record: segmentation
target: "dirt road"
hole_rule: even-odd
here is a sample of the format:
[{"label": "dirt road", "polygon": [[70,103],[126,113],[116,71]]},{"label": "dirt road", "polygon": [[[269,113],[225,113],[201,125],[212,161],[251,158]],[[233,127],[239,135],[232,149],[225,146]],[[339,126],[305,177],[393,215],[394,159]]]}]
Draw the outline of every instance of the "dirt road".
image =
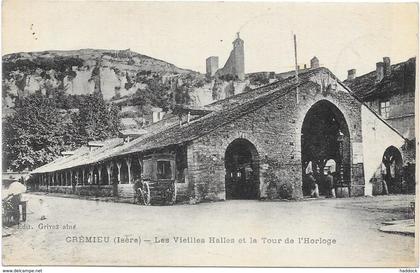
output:
[{"label": "dirt road", "polygon": [[[30,195],[29,208],[33,213],[29,214],[27,224],[11,229],[12,235],[3,239],[3,264],[8,265],[204,265],[318,266],[387,266],[408,267],[414,265],[414,237],[383,233],[378,230],[382,221],[408,218],[409,203],[416,197],[408,195],[313,200],[293,202],[245,201],[229,201],[194,205],[156,206],[147,207],[129,204],[83,200],[48,196]],[[40,197],[48,205],[40,207]],[[42,214],[48,219],[40,220]]]}]

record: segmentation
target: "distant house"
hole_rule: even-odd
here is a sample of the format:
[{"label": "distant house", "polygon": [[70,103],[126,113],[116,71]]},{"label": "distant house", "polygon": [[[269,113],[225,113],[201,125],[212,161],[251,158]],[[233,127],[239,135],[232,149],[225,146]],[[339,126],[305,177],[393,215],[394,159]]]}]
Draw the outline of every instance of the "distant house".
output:
[{"label": "distant house", "polygon": [[348,76],[344,83],[362,100],[371,108],[402,134],[406,138],[411,140],[415,138],[415,98],[416,58],[411,58],[404,62],[392,65],[391,66],[389,57],[384,57],[382,62],[376,63],[376,70],[360,76],[356,77],[356,70],[352,69],[348,71]]}]

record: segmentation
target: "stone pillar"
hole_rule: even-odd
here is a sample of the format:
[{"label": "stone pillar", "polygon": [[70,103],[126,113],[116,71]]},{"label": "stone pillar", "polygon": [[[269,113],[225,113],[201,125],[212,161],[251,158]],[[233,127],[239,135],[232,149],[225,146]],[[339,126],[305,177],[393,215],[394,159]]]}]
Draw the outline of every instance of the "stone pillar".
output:
[{"label": "stone pillar", "polygon": [[82,186],[85,185],[85,170],[83,167],[82,172]]},{"label": "stone pillar", "polygon": [[139,155],[137,158],[137,160],[139,164],[140,168],[139,172],[140,170],[140,174],[143,174],[143,170],[142,159]]},{"label": "stone pillar", "polygon": [[74,171],[70,170],[70,182],[68,186],[72,186],[73,182],[73,172]]},{"label": "stone pillar", "polygon": [[98,185],[101,185],[102,183],[102,175],[101,177],[102,171],[102,165],[99,165],[98,168]]},{"label": "stone pillar", "polygon": [[80,175],[81,177],[80,173],[80,169],[77,169],[76,173],[77,177],[76,183],[77,182],[76,186],[79,185],[80,181]]},{"label": "stone pillar", "polygon": [[127,157],[125,160],[127,165],[128,175],[128,184],[131,184],[132,183],[131,178],[131,165],[132,161],[131,157]]},{"label": "stone pillar", "polygon": [[122,183],[121,182],[121,169],[122,163],[119,161],[116,162],[116,163],[118,170],[118,184]]},{"label": "stone pillar", "polygon": [[107,175],[108,179],[108,185],[113,183],[111,183],[112,165],[113,165],[112,162],[109,162],[106,166]]},{"label": "stone pillar", "polygon": [[90,167],[89,171],[91,182],[91,184],[94,184],[94,171],[93,167]]}]

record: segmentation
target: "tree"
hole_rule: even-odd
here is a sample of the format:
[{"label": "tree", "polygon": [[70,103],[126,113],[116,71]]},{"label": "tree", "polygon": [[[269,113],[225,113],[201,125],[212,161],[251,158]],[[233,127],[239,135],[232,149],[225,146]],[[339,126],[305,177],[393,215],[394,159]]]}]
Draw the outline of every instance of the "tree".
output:
[{"label": "tree", "polygon": [[15,115],[6,117],[3,123],[3,167],[18,171],[35,168],[49,162],[59,155],[65,145],[64,141],[65,129],[62,125],[62,117],[55,106],[54,101],[39,94],[34,94],[17,101],[15,109]]},{"label": "tree", "polygon": [[48,98],[39,93],[36,93],[22,99],[17,99],[15,109],[15,114],[7,117],[3,120],[2,142],[3,140],[3,168],[16,171],[29,170],[39,167],[57,158],[63,150],[74,149],[86,144],[90,140],[102,140],[106,138],[117,136],[119,128],[118,107],[113,105],[109,106],[106,105],[100,93],[87,96],[70,98],[69,96],[58,93],[65,99],[75,99],[81,105],[78,112],[62,111],[62,105],[57,96]]},{"label": "tree", "polygon": [[151,103],[150,93],[143,90],[138,89],[135,93],[132,98],[132,104],[138,106],[141,110],[142,114],[147,114],[146,111],[146,106],[150,105]]},{"label": "tree", "polygon": [[119,128],[118,110],[114,105],[108,108],[100,92],[95,92],[94,94],[86,96],[84,100],[81,104],[79,110],[79,114],[77,123],[80,130],[80,134],[86,143],[90,140],[103,140],[107,138],[117,136]]}]

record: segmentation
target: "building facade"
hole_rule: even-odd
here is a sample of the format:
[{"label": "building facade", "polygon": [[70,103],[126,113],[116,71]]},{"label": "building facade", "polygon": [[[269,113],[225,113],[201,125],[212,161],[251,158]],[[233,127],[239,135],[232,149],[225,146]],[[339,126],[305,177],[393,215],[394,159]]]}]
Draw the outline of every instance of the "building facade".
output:
[{"label": "building facade", "polygon": [[369,108],[379,115],[409,141],[405,146],[406,150],[404,160],[402,160],[398,154],[394,154],[395,149],[391,149],[384,153],[381,172],[376,178],[377,192],[396,193],[414,193],[415,189],[415,155],[416,157],[415,127],[416,59],[412,58],[406,61],[392,65],[389,57],[384,57],[382,62],[376,63],[376,70],[357,77],[355,69],[348,70],[348,79],[344,83],[354,92],[356,96],[367,104]]},{"label": "building facade", "polygon": [[368,104],[368,106],[376,112],[396,129],[405,137],[411,140],[415,138],[415,87],[416,59],[412,58],[404,62],[392,65],[389,57],[384,57],[382,62],[376,63],[376,70],[366,74],[356,77],[356,70],[352,69],[348,71],[348,78],[344,83],[361,99]]}]

